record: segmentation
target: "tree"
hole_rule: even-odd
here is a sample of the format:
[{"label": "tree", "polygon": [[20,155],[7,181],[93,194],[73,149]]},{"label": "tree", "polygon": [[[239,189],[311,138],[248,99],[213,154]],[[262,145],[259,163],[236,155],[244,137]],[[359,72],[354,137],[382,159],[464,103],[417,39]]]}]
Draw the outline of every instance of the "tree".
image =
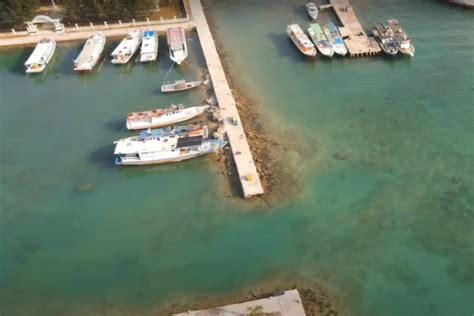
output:
[{"label": "tree", "polygon": [[15,26],[21,24],[30,18],[35,9],[39,6],[39,0],[0,0],[0,25],[5,26]]}]

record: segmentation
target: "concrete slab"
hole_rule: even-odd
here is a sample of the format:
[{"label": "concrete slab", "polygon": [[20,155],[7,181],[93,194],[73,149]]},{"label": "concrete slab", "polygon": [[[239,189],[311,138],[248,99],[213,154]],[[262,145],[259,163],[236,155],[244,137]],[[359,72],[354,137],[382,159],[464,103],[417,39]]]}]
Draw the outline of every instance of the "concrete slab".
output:
[{"label": "concrete slab", "polygon": [[251,315],[252,310],[256,314],[261,315],[262,313],[266,313],[266,315],[279,316],[305,316],[305,313],[299,293],[297,290],[290,290],[284,292],[279,295],[275,294],[275,295],[267,298],[219,307],[217,307],[205,310],[192,311],[176,314],[173,315],[178,316],[222,316]]}]

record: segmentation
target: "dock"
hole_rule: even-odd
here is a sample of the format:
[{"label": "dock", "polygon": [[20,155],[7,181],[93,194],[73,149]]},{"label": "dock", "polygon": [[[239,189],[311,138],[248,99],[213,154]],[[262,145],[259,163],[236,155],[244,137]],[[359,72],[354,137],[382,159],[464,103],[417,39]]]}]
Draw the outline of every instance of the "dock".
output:
[{"label": "dock", "polygon": [[174,316],[218,316],[253,315],[270,315],[305,316],[305,313],[299,293],[296,289],[283,292],[274,294],[274,295],[267,298],[219,307],[212,308],[205,310],[190,311],[178,314],[174,314]]},{"label": "dock", "polygon": [[77,41],[86,39],[98,32],[102,32],[107,38],[122,37],[126,36],[131,31],[144,28],[158,32],[160,34],[165,34],[168,28],[177,27],[181,27],[187,30],[191,30],[195,28],[194,22],[187,19],[177,19],[163,22],[157,21],[130,23],[99,25],[75,27],[70,27],[66,28],[64,33],[58,33],[51,30],[41,30],[40,35],[33,35],[29,34],[25,31],[12,33],[0,34],[0,47],[9,47],[35,45],[41,38],[46,37],[52,38],[57,42]]},{"label": "dock", "polygon": [[332,8],[337,16],[342,26],[338,27],[349,53],[349,56],[353,58],[356,57],[371,56],[380,54],[382,50],[374,38],[366,34],[359,21],[351,5],[348,0],[329,0],[330,4],[321,6],[320,9],[327,9]]},{"label": "dock", "polygon": [[261,183],[243,127],[241,123],[235,100],[232,94],[211,33],[200,0],[190,0],[190,7],[201,45],[205,58],[219,108],[224,121],[224,127],[227,134],[236,167],[241,185],[244,198],[249,198],[253,196],[260,195],[264,193],[263,187]]}]

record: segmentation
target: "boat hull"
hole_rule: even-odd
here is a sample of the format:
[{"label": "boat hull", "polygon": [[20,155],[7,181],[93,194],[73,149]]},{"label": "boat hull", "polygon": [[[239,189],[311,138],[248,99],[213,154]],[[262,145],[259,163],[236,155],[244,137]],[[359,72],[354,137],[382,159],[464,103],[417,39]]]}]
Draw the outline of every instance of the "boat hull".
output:
[{"label": "boat hull", "polygon": [[157,53],[153,53],[155,54],[141,54],[140,57],[140,62],[143,63],[156,61],[157,57]]},{"label": "boat hull", "polygon": [[211,152],[197,152],[192,154],[180,156],[173,158],[154,160],[123,160],[119,157],[115,157],[115,164],[119,166],[132,166],[155,165],[159,165],[164,164],[175,163],[205,155],[209,154]]},{"label": "boat hull", "polygon": [[410,45],[410,48],[400,48],[399,51],[404,54],[410,57],[414,57],[415,55],[415,49],[413,45]]},{"label": "boat hull", "polygon": [[[74,62],[74,73],[84,73],[91,72],[95,67],[101,58],[106,41],[104,34],[99,33],[90,37],[84,46],[81,52]],[[86,56],[82,56],[85,52]],[[90,55],[87,55],[88,51]]]},{"label": "boat hull", "polygon": [[156,121],[150,120],[144,121],[146,120],[128,121],[127,119],[126,126],[128,130],[141,130],[151,128],[156,128],[168,126],[187,121],[200,116],[203,115],[208,108],[207,105],[199,108],[194,109],[190,108],[185,109],[180,113],[172,118],[166,119],[157,119]]},{"label": "boat hull", "polygon": [[[315,58],[317,53],[316,48],[314,45],[309,49],[308,50],[304,50],[301,46],[301,45],[296,36],[290,29],[287,29],[287,33],[290,39],[299,51],[304,55],[310,57]],[[309,38],[308,41],[310,41]]]}]

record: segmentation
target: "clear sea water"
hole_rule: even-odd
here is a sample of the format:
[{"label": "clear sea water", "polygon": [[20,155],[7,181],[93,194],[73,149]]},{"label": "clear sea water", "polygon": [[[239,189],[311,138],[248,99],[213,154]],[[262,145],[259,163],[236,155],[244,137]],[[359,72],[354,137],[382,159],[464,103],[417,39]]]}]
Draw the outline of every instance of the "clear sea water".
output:
[{"label": "clear sea water", "polygon": [[173,103],[198,104],[205,98],[202,91],[164,97],[158,91],[163,79],[197,78],[204,61],[195,33],[190,36],[190,65],[171,70],[163,37],[159,63],[152,65],[135,64],[128,68],[116,67],[107,62],[91,75],[79,76],[72,73],[72,60],[79,51],[81,43],[61,44],[46,75],[25,76],[22,65],[32,48],[4,50],[0,54],[0,315],[148,315],[159,309],[170,297],[226,294],[282,275],[325,283],[353,315],[473,315],[474,307],[474,13],[433,0],[362,0],[352,3],[366,28],[376,21],[396,16],[413,39],[417,50],[415,59],[382,57],[309,61],[300,55],[285,35],[286,24],[294,21],[304,26],[308,23],[300,1],[211,0],[208,6],[237,82],[270,115],[283,124],[301,130],[317,149],[297,162],[304,168],[304,189],[292,202],[245,213],[215,188],[220,184],[213,157],[192,160],[178,165],[121,169],[113,166],[113,141],[129,134],[123,128],[123,117],[128,112]]}]

